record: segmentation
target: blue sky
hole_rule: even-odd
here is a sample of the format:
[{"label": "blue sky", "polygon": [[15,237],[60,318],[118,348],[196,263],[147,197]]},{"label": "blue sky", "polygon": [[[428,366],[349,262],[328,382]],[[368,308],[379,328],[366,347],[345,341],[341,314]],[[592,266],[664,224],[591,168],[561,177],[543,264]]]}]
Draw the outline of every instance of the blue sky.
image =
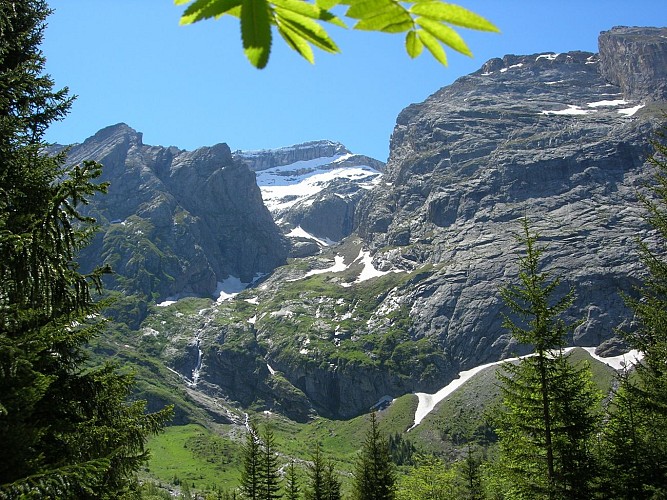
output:
[{"label": "blue sky", "polygon": [[448,50],[449,67],[441,67],[426,52],[416,60],[409,59],[403,47],[403,37],[330,28],[329,32],[344,52],[336,56],[316,51],[316,65],[310,65],[275,37],[270,63],[263,71],[251,67],[242,54],[238,21],[228,18],[181,27],[178,22],[182,9],[169,0],[49,0],[55,12],[50,18],[42,48],[47,59],[46,71],[52,75],[58,87],[67,86],[78,97],[68,118],[50,128],[46,140],[62,143],[81,142],[101,128],[123,121],[144,134],[144,143],[190,149],[225,142],[234,150],[275,148],[318,139],[342,141],[351,151],[387,160],[391,133],[398,113],[410,103],[419,102],[457,78],[478,69],[488,59],[505,55],[580,50],[596,52],[598,32],[617,26],[667,26],[667,9],[664,0],[541,0],[463,0],[457,2],[494,22],[501,29],[501,35],[460,30],[475,56],[471,59]]}]

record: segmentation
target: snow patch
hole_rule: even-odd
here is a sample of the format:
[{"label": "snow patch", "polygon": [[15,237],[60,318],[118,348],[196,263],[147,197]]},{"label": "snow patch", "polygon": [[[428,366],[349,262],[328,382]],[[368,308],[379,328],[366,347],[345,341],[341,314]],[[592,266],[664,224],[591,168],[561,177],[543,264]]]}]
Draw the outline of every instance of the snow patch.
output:
[{"label": "snow patch", "polygon": [[510,69],[520,68],[523,67],[523,63],[520,63],[509,66],[510,67],[500,69],[501,74],[502,73],[506,72]]},{"label": "snow patch", "polygon": [[287,165],[256,172],[257,183],[260,188],[264,202],[268,209],[273,212],[288,208],[320,192],[327,184],[335,179],[344,178],[360,181],[379,176],[379,172],[369,166],[345,167],[335,165],[353,156],[348,153],[345,154],[300,161]]},{"label": "snow patch", "polygon": [[401,272],[399,271],[381,271],[375,268],[373,264],[372,258],[369,251],[365,251],[361,250],[358,257],[356,258],[354,262],[361,262],[364,266],[355,283],[359,283],[370,279],[388,274],[391,272]]},{"label": "snow patch", "polygon": [[157,307],[166,307],[176,303],[178,301],[176,300],[166,300],[162,302],[156,304]]},{"label": "snow patch", "polygon": [[555,60],[560,54],[561,53],[545,53],[547,54],[542,54],[537,56],[535,60],[537,61],[541,59],[545,59],[551,61]]},{"label": "snow patch", "polygon": [[312,270],[308,272],[304,275],[302,279],[315,275],[327,273],[335,273],[345,271],[348,267],[344,262],[344,257],[337,255],[334,258],[334,264],[328,268],[324,269],[320,269]]},{"label": "snow patch", "polygon": [[586,105],[589,107],[613,106],[616,106],[628,104],[628,102],[622,99],[618,99],[614,100],[605,100],[589,103]]},{"label": "snow patch", "polygon": [[581,106],[573,105],[568,105],[568,108],[562,110],[554,111],[542,111],[541,114],[546,115],[583,115],[593,112],[590,110],[584,110],[579,107]]},{"label": "snow patch", "polygon": [[320,238],[304,230],[301,226],[297,226],[297,227],[291,230],[287,235],[289,237],[299,237],[314,240],[319,244],[323,246],[330,246],[339,243],[328,238]]},{"label": "snow patch", "polygon": [[595,359],[606,364],[616,370],[621,370],[632,365],[634,365],[641,361],[644,354],[637,350],[632,350],[622,355],[610,357],[602,357],[596,354],[595,353],[596,347],[584,347],[583,349],[585,350]]},{"label": "snow patch", "polygon": [[216,302],[220,303],[231,299],[237,295],[259,279],[265,275],[261,273],[257,273],[251,282],[242,282],[239,277],[230,276],[222,282],[218,282],[215,294],[217,297]]},{"label": "snow patch", "polygon": [[271,375],[273,375],[277,372],[267,363],[266,365],[268,370]]},{"label": "snow patch", "polygon": [[620,109],[617,112],[626,116],[633,116],[637,111],[645,106],[644,104],[640,104],[638,105],[630,108]]}]

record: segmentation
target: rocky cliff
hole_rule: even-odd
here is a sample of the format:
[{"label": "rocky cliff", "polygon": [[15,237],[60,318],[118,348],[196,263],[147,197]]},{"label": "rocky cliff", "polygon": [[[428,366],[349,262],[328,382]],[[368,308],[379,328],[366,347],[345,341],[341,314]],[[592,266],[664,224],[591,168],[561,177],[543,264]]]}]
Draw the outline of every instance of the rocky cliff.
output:
[{"label": "rocky cliff", "polygon": [[253,173],[241,162],[234,160],[228,146],[224,144],[188,151],[170,147],[143,145],[142,135],[123,123],[103,129],[83,143],[71,147],[68,161],[96,160],[104,165],[102,180],[111,182],[107,196],[96,197],[90,209],[100,222],[101,232],[91,246],[83,252],[81,259],[84,266],[102,261],[111,265],[115,272],[108,285],[129,294],[139,294],[151,300],[161,301],[169,296],[191,294],[213,296],[219,283],[232,276],[248,284],[259,274],[266,274],[285,261],[289,248],[264,205]]},{"label": "rocky cliff", "polygon": [[[382,182],[360,201],[355,214],[355,234],[326,253],[278,269],[262,286],[242,297],[257,346],[257,366],[266,363],[320,414],[345,418],[366,410],[386,394],[395,396],[411,391],[433,391],[449,382],[461,370],[531,349],[515,343],[503,327],[499,288],[516,280],[518,258],[522,251],[513,237],[522,217],[528,217],[546,246],[545,266],[576,289],[577,299],[566,320],[583,321],[567,339],[571,345],[596,346],[609,353],[615,349],[614,329],[632,327],[620,293],[629,293],[643,274],[634,250],[637,238],[650,237],[636,195],[652,174],[646,163],[654,133],[664,124],[665,103],[649,91],[665,84],[658,72],[649,72],[643,92],[638,84],[628,91],[620,83],[627,71],[600,54],[582,52],[511,55],[486,62],[479,70],[442,89],[422,103],[411,105],[399,114],[391,141],[390,156]],[[631,43],[626,39],[625,69],[641,67],[647,46],[663,39],[651,53],[661,54],[667,41],[650,30],[643,36],[633,29]],[[623,39],[623,32],[613,31],[605,36]],[[208,352],[219,357],[225,348]],[[275,376],[268,370],[265,384]]]},{"label": "rocky cliff", "polygon": [[626,98],[631,99],[662,101],[667,100],[667,45],[665,41],[665,28],[617,27],[611,30],[601,33],[599,38],[600,72],[605,79],[618,87]]},{"label": "rocky cliff", "polygon": [[524,349],[513,344],[501,326],[502,305],[497,290],[516,276],[518,249],[512,236],[520,217],[528,217],[549,246],[544,258],[550,269],[576,288],[577,300],[569,320],[585,319],[570,339],[570,344],[596,346],[613,336],[615,330],[629,318],[618,292],[628,292],[641,273],[633,250],[635,238],[648,236],[637,201],[637,191],[650,175],[645,163],[654,133],[664,121],[665,102],[654,91],[665,86],[666,29],[623,29],[602,33],[599,53],[537,54],[490,60],[478,71],[441,90],[422,103],[410,106],[399,115],[391,141],[391,153],[385,178],[389,185],[368,195],[359,206],[357,230],[374,253],[379,268],[415,268],[430,262],[442,267],[429,280],[413,288],[402,299],[413,319],[412,336],[430,338],[436,345],[451,352],[465,368]]}]

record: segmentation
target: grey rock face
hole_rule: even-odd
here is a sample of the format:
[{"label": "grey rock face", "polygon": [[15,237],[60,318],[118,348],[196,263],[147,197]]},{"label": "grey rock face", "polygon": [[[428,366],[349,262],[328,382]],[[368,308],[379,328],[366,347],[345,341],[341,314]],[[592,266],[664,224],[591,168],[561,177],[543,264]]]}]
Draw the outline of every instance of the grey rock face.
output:
[{"label": "grey rock face", "polygon": [[619,86],[624,95],[630,99],[645,99],[657,101],[663,101],[667,99],[667,45],[664,41],[667,37],[667,28],[623,27],[616,27],[611,30],[603,32],[599,37],[600,69],[603,76],[613,84]]},{"label": "grey rock face", "polygon": [[[544,258],[549,270],[577,289],[577,300],[568,320],[584,319],[568,341],[576,345],[598,345],[614,335],[614,329],[627,322],[628,314],[618,292],[629,292],[641,272],[634,250],[636,237],[648,237],[636,193],[651,174],[644,162],[650,153],[649,139],[663,121],[659,104],[642,109],[638,94],[660,85],[665,63],[618,87],[601,75],[601,67],[621,81],[623,72],[602,50],[600,55],[582,52],[512,56],[490,60],[478,71],[435,93],[424,102],[407,107],[399,116],[391,140],[391,153],[384,179],[387,184],[370,192],[358,205],[356,230],[375,253],[376,268],[417,269],[426,263],[439,266],[434,276],[415,285],[402,299],[412,318],[412,337],[432,339],[434,348],[449,351],[461,369],[530,349],[515,345],[502,327],[500,288],[516,279],[519,249],[512,236],[521,217],[528,216],[548,248]],[[611,39],[623,41],[625,67],[642,72],[649,52],[659,58],[667,48],[667,38],[633,36],[631,44],[617,33],[601,36],[601,48]],[[442,373],[445,380],[455,373]]]},{"label": "grey rock face", "polygon": [[306,161],[319,158],[332,157],[339,154],[351,153],[341,144],[331,141],[313,141],[283,148],[253,151],[235,151],[234,156],[245,163],[251,170],[256,172],[280,166],[289,165],[301,161]]},{"label": "grey rock face", "polygon": [[259,273],[267,273],[285,261],[288,247],[263,204],[253,173],[242,163],[234,160],[227,145],[222,144],[190,152],[177,149],[144,145],[141,135],[126,125],[120,124],[102,130],[92,137],[71,149],[69,161],[97,160],[104,165],[102,180],[112,183],[107,196],[95,197],[90,209],[101,224],[101,232],[93,245],[84,251],[81,259],[84,266],[102,261],[111,265],[115,272],[110,286],[128,293],[139,293],[157,300],[173,295],[188,293],[209,296],[215,292],[217,283],[232,275],[248,283]]}]

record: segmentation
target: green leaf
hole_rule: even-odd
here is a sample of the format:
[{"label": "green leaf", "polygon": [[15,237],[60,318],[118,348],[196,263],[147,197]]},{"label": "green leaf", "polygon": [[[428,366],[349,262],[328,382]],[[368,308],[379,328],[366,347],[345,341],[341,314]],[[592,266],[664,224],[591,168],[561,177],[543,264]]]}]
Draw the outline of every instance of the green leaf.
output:
[{"label": "green leaf", "polygon": [[453,4],[449,4],[436,0],[426,0],[428,1],[418,2],[411,7],[410,12],[418,16],[421,16],[440,21],[444,21],[454,25],[482,31],[499,32],[499,29],[493,24],[484,18],[460,6]]},{"label": "green leaf", "polygon": [[340,0],[316,0],[316,5],[323,9],[328,10],[340,4]]},{"label": "green leaf", "polygon": [[297,36],[321,49],[331,53],[336,53],[341,51],[329,36],[325,29],[316,22],[309,18],[296,13],[292,11],[275,7],[275,13],[278,25],[287,25],[291,31],[292,36]]},{"label": "green leaf", "polygon": [[410,30],[414,25],[412,18],[407,10],[396,2],[392,0],[366,0],[360,4],[354,3],[345,16],[360,19],[353,29],[394,33]]},{"label": "green leaf", "polygon": [[408,54],[411,58],[415,58],[419,56],[422,52],[424,46],[422,42],[417,35],[416,30],[412,30],[407,33],[406,40],[406,50]]},{"label": "green leaf", "polygon": [[[182,25],[192,24],[201,20],[207,19],[215,17],[219,17],[233,9],[241,5],[241,0],[197,0],[188,7],[181,16],[180,23]],[[178,1],[183,2],[186,0],[175,0]]]},{"label": "green leaf", "polygon": [[243,0],[241,14],[241,33],[244,52],[251,64],[259,69],[264,68],[268,62],[271,45],[271,27],[269,11],[269,6],[267,0]]},{"label": "green leaf", "polygon": [[447,66],[447,59],[446,54],[444,50],[440,44],[437,39],[427,32],[423,30],[418,30],[417,35],[426,48],[430,51],[434,58],[442,64],[442,65]]},{"label": "green leaf", "polygon": [[457,32],[452,28],[437,21],[422,17],[420,17],[414,20],[421,27],[430,34],[453,49],[468,56],[473,56],[467,45]]},{"label": "green leaf", "polygon": [[340,19],[326,10],[322,9],[316,5],[311,4],[301,0],[272,0],[272,4],[277,8],[288,10],[301,15],[314,19],[326,21],[344,28],[347,27]]},{"label": "green leaf", "polygon": [[385,10],[394,7],[401,7],[393,0],[356,0],[348,2],[350,6],[345,14],[346,17],[357,19],[363,19],[374,15]]},{"label": "green leaf", "polygon": [[314,55],[312,49],[307,41],[291,28],[291,26],[287,23],[278,23],[278,30],[279,33],[290,47],[297,52],[309,62],[312,64],[314,63]]}]

